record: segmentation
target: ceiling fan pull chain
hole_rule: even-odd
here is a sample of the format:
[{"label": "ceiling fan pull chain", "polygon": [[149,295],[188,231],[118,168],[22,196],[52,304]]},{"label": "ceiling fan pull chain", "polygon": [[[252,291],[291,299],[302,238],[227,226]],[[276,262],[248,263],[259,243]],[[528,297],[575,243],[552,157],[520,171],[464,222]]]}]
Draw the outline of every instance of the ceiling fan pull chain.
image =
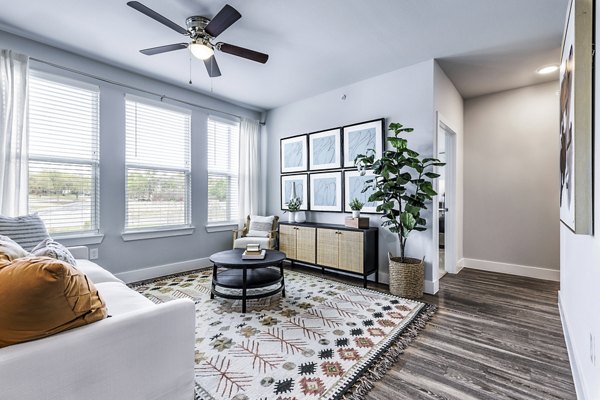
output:
[{"label": "ceiling fan pull chain", "polygon": [[192,62],[191,51],[189,54],[189,84],[192,85]]}]

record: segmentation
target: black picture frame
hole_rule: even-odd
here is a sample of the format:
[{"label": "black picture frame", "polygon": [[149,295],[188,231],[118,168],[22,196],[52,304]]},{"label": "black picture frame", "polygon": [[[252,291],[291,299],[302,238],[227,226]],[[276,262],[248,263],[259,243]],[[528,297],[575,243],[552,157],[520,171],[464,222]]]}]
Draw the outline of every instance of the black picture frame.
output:
[{"label": "black picture frame", "polygon": [[344,169],[356,167],[354,163],[354,157],[358,154],[366,154],[367,148],[361,149],[361,153],[359,153],[355,150],[349,149],[352,144],[348,137],[353,132],[361,129],[359,128],[368,129],[375,128],[374,138],[376,142],[375,145],[376,159],[381,157],[385,148],[385,138],[386,134],[385,129],[385,118],[380,118],[378,119],[370,120],[348,125],[342,127],[342,148],[343,160],[342,165]]},{"label": "black picture frame", "polygon": [[[292,173],[296,173],[308,171],[309,160],[308,135],[306,134],[300,134],[298,135],[292,136],[280,139],[280,173],[283,174]],[[286,159],[286,154],[288,154],[284,152],[284,148],[287,144],[291,144],[294,143],[301,143],[302,147],[300,150],[302,153],[301,157],[302,159],[301,165],[292,167],[284,167]]]}]

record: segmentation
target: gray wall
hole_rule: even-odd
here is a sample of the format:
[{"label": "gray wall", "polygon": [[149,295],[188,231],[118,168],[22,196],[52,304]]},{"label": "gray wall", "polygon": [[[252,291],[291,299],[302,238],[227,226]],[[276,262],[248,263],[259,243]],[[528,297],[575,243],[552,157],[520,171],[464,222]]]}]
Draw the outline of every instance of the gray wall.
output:
[{"label": "gray wall", "polygon": [[[208,113],[198,108],[192,108],[192,222],[195,227],[194,235],[123,242],[121,237],[125,218],[125,125],[124,94],[128,92],[143,96],[147,95],[95,80],[89,79],[38,63],[32,62],[34,68],[100,85],[100,228],[105,237],[99,247],[99,264],[116,273],[207,257],[214,252],[231,247],[231,232],[206,233],[207,206],[206,121]],[[258,120],[261,116],[258,112],[135,74],[86,58],[26,39],[0,31],[0,48],[12,49],[30,56],[115,81],[122,82],[141,89],[159,93],[206,107]],[[73,243],[65,239],[64,243],[68,245]]]},{"label": "gray wall", "polygon": [[[399,122],[416,130],[408,136],[410,146],[424,155],[432,155],[433,131],[433,61],[430,60],[312,97],[269,111],[267,117],[266,133],[268,142],[264,156],[267,167],[267,212],[285,217],[280,209],[280,165],[279,154],[280,138],[327,129],[382,117],[386,118],[386,126],[391,122]],[[407,256],[426,257],[426,279],[431,280],[431,263],[433,251],[431,229],[423,233],[412,233],[407,246]],[[382,280],[387,281],[388,269],[386,255],[388,250],[395,254],[399,253],[396,236],[383,228],[380,232],[380,269]],[[307,212],[307,221],[343,224],[347,214],[339,213]],[[371,226],[379,226],[381,219],[377,216],[371,216]],[[346,100],[340,99],[345,94]],[[427,214],[430,220],[430,210]]]},{"label": "gray wall", "polygon": [[464,258],[552,269],[559,269],[559,208],[558,161],[559,147],[558,132],[559,120],[557,88],[559,83],[553,82],[465,100],[464,179]]},{"label": "gray wall", "polygon": [[[600,91],[600,80],[595,79],[595,100],[594,117],[596,122],[594,146],[589,148],[595,156],[593,186],[595,191],[593,208],[594,220],[594,235],[575,235],[564,225],[560,223],[560,298],[561,314],[566,333],[566,338],[574,377],[578,390],[578,397],[582,399],[600,399],[600,338],[600,317],[596,307],[600,302],[600,291],[598,287],[600,280],[600,218],[600,130],[597,125],[600,114],[600,102],[598,98]],[[600,65],[596,62],[595,71],[596,77],[600,76]],[[596,8],[596,20],[600,19],[600,8]],[[596,30],[596,44],[600,39],[600,30]],[[554,134],[558,138],[558,128]]]}]

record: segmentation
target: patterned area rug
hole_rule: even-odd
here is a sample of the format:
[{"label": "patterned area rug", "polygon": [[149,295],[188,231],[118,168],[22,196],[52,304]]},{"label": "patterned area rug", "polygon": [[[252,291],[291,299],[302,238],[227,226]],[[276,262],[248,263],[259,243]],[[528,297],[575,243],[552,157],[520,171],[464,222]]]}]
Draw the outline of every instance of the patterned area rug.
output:
[{"label": "patterned area rug", "polygon": [[211,270],[204,270],[135,285],[135,289],[156,303],[165,302],[177,298],[190,298],[196,302],[196,399],[217,400],[225,399],[244,400],[275,399],[279,400],[306,399],[362,399],[377,379],[381,378],[435,311],[434,306],[289,270],[285,270],[286,298],[278,294],[269,298],[248,301],[246,314],[241,314],[241,301],[228,300],[219,298],[210,299]]}]

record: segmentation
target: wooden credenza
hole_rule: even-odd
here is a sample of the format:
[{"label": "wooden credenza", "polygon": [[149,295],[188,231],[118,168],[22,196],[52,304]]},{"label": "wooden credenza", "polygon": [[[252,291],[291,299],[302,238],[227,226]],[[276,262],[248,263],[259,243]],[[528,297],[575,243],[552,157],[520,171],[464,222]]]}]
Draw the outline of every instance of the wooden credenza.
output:
[{"label": "wooden credenza", "polygon": [[279,222],[279,250],[285,253],[287,257],[292,263],[297,262],[314,265],[320,267],[324,273],[326,268],[363,276],[365,288],[367,284],[367,277],[375,273],[375,281],[378,282],[378,228],[357,229],[341,225],[310,223],[299,223]]}]

